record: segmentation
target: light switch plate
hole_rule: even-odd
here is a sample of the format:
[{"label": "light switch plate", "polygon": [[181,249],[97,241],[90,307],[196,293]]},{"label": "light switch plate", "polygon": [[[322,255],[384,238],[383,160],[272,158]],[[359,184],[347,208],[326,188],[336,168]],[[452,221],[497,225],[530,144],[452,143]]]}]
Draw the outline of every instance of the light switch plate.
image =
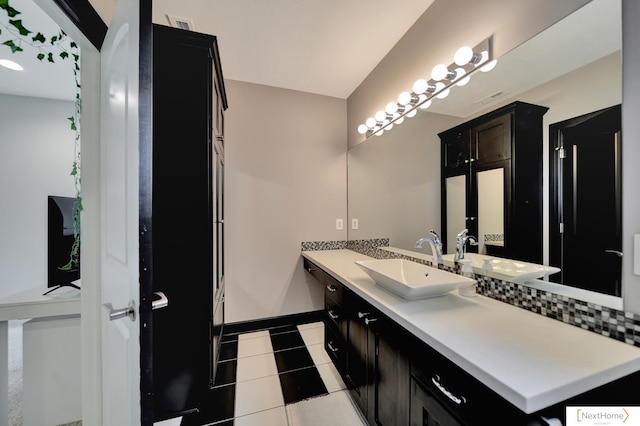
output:
[{"label": "light switch plate", "polygon": [[359,222],[357,218],[353,218],[351,222],[351,228],[352,230],[356,230],[359,229]]},{"label": "light switch plate", "polygon": [[336,220],[336,230],[343,230],[344,226],[343,221],[343,219],[339,218],[337,219]]}]

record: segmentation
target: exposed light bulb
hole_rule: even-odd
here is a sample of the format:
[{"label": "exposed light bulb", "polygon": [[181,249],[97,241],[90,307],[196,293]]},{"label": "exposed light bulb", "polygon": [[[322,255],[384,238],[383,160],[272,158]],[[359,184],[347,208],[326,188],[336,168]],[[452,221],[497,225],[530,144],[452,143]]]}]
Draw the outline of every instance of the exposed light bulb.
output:
[{"label": "exposed light bulb", "polygon": [[480,69],[481,72],[488,72],[495,68],[497,61],[496,59],[495,59],[491,61],[482,66]]},{"label": "exposed light bulb", "polygon": [[431,76],[435,81],[439,81],[446,78],[449,73],[449,71],[447,67],[443,64],[438,64],[432,69]]},{"label": "exposed light bulb", "polygon": [[462,68],[458,68],[456,69],[457,77],[460,78],[456,83],[456,85],[461,86],[463,86],[467,84],[470,80],[470,76],[463,77],[466,75],[466,71]]},{"label": "exposed light bulb", "polygon": [[377,111],[374,117],[377,122],[382,122],[386,119],[386,115],[387,115],[385,111],[380,110],[378,111]]},{"label": "exposed light bulb", "polygon": [[365,124],[360,124],[358,127],[358,133],[363,135],[367,132],[368,128]]},{"label": "exposed light bulb", "polygon": [[2,66],[8,69],[16,71],[23,71],[24,69],[21,65],[13,61],[5,59],[0,59],[0,66]]},{"label": "exposed light bulb", "polygon": [[463,46],[457,50],[454,56],[454,62],[459,66],[463,66],[469,63],[473,57],[473,49],[467,46]]},{"label": "exposed light bulb", "polygon": [[429,100],[420,105],[419,107],[421,110],[425,110],[429,108],[431,106],[432,102],[433,101]]},{"label": "exposed light bulb", "polygon": [[398,97],[398,102],[399,104],[404,106],[410,103],[411,101],[411,95],[410,93],[405,91],[406,92],[402,92]]},{"label": "exposed light bulb", "polygon": [[372,129],[376,126],[376,122],[375,118],[371,117],[370,117],[365,121],[365,125],[366,125],[368,129]]},{"label": "exposed light bulb", "polygon": [[375,134],[376,136],[380,136],[384,133],[384,129],[379,129]]},{"label": "exposed light bulb", "polygon": [[417,110],[415,107],[404,116],[408,118],[412,118],[417,114]]},{"label": "exposed light bulb", "polygon": [[396,103],[390,102],[386,105],[385,111],[387,112],[387,113],[392,115],[398,111],[398,106]]},{"label": "exposed light bulb", "polygon": [[401,124],[403,123],[405,118],[403,117],[405,116],[400,116],[402,117],[397,118],[395,122],[397,124]]},{"label": "exposed light bulb", "polygon": [[414,93],[419,95],[423,93],[427,90],[428,86],[428,85],[427,81],[423,79],[419,79],[414,83],[413,87],[413,91]]},{"label": "exposed light bulb", "polygon": [[440,99],[444,99],[445,98],[449,95],[450,91],[449,89],[443,90],[445,87],[444,83],[439,82],[437,83],[436,84],[436,92],[440,92],[436,97]]}]

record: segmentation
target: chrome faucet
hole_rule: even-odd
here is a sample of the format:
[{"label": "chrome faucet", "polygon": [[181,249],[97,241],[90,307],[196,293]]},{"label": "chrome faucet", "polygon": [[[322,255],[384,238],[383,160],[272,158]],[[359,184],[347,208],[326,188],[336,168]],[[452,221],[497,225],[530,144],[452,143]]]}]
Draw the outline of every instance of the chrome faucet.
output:
[{"label": "chrome faucet", "polygon": [[478,245],[478,241],[474,236],[468,235],[468,229],[463,229],[456,237],[456,251],[455,260],[457,261],[461,259],[464,259],[465,249],[467,242],[472,245]]},{"label": "chrome faucet", "polygon": [[431,248],[434,261],[438,266],[443,265],[442,250],[442,243],[440,237],[433,229],[428,232],[433,236],[432,238],[426,237],[420,239],[416,242],[415,247],[417,248],[421,248],[425,242],[429,243]]}]

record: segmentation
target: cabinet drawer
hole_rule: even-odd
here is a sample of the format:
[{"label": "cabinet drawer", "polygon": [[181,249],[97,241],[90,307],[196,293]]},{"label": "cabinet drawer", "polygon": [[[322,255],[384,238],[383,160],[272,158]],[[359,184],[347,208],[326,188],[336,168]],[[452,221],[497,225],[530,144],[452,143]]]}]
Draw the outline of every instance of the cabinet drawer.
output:
[{"label": "cabinet drawer", "polygon": [[325,349],[339,372],[344,373],[346,364],[346,349],[344,341],[334,330],[333,327],[325,326]]},{"label": "cabinet drawer", "polygon": [[325,274],[325,301],[327,297],[333,299],[336,303],[341,304],[343,303],[344,286],[334,278],[327,274]]},{"label": "cabinet drawer", "polygon": [[499,413],[501,424],[520,424],[526,415],[472,376],[423,343],[418,350],[413,351],[411,362],[411,376],[438,402],[456,417],[461,419],[465,422],[472,422],[483,416],[494,416]]},{"label": "cabinet drawer", "polygon": [[325,312],[327,316],[327,320],[329,324],[333,326],[336,330],[340,329],[341,325],[345,320],[343,310],[341,306],[331,298],[325,298]]},{"label": "cabinet drawer", "polygon": [[320,283],[324,285],[325,281],[325,276],[326,274],[316,265],[312,262],[305,258],[304,260],[303,258],[303,265],[304,269],[317,279]]}]

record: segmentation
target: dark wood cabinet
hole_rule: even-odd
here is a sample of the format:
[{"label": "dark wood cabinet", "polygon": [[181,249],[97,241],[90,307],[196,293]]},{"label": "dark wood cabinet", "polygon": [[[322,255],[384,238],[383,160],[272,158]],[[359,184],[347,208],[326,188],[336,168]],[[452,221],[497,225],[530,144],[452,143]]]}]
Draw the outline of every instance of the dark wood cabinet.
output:
[{"label": "dark wood cabinet", "polygon": [[223,318],[222,241],[217,238],[222,232],[218,227],[222,210],[222,151],[216,146],[213,131],[214,119],[227,105],[215,37],[154,24],[153,31],[153,166],[152,188],[140,189],[152,191],[152,240],[153,292],[163,292],[169,300],[167,307],[153,312],[153,384],[155,421],[196,411],[202,395],[207,391],[212,379]]},{"label": "dark wood cabinet", "polygon": [[342,376],[352,397],[371,425],[388,425],[407,424],[409,416],[409,361],[405,350],[408,333],[368,303],[305,258],[303,267],[325,286],[325,348]]},{"label": "dark wood cabinet", "polygon": [[542,263],[542,145],[542,117],[549,108],[520,102],[515,102],[506,106],[440,133],[442,148],[441,152],[442,236],[446,252],[455,252],[455,236],[465,228],[479,240],[479,246],[469,247],[469,251],[480,250],[487,254],[500,253],[505,257],[537,263]]}]

